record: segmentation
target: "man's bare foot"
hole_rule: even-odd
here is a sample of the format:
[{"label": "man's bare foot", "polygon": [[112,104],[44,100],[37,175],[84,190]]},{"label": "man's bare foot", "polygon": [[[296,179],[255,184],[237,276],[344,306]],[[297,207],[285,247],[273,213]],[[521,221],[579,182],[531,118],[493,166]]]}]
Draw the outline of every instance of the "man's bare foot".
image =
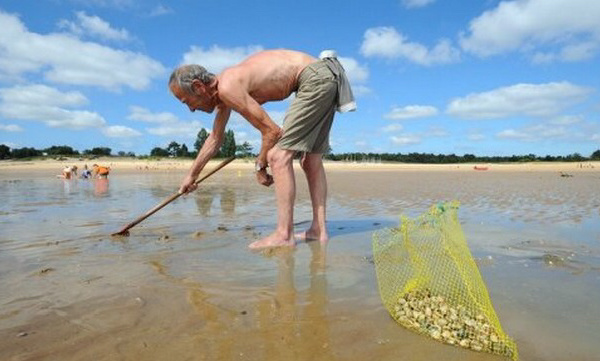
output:
[{"label": "man's bare foot", "polygon": [[328,234],[325,232],[320,232],[312,230],[313,229],[309,229],[303,232],[297,233],[294,236],[295,239],[299,241],[317,241],[317,240],[323,243],[328,241]]},{"label": "man's bare foot", "polygon": [[282,237],[279,233],[275,232],[270,235],[258,241],[251,243],[248,247],[255,250],[274,247],[293,247],[295,244],[294,239],[284,239],[287,237]]}]

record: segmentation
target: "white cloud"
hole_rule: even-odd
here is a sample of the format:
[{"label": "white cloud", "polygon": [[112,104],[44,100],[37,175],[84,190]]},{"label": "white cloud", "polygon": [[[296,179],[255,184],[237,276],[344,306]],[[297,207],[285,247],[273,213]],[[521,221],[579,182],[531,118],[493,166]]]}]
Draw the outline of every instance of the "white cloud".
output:
[{"label": "white cloud", "polygon": [[118,50],[91,42],[85,42],[70,35],[53,33],[45,35],[29,32],[17,16],[0,11],[0,22],[2,29],[0,36],[0,78],[19,78],[28,73],[42,73],[47,81],[64,84],[96,86],[116,90],[124,86],[139,90],[147,88],[153,79],[162,76],[165,70],[162,64],[142,54],[124,50]]},{"label": "white cloud", "polygon": [[129,114],[126,119],[133,120],[154,123],[164,124],[175,123],[179,121],[178,117],[172,113],[166,112],[153,113],[149,110],[145,108],[138,106],[129,106]]},{"label": "white cloud", "polygon": [[8,146],[11,149],[16,149],[21,148],[21,145],[19,144],[8,141],[0,141],[0,145],[1,144]]},{"label": "white cloud", "polygon": [[400,124],[396,123],[395,124],[391,124],[382,128],[381,130],[386,133],[397,132],[402,131],[404,127]]},{"label": "white cloud", "polygon": [[150,11],[149,16],[152,17],[160,16],[168,14],[173,13],[173,11],[170,7],[159,4]]},{"label": "white cloud", "polygon": [[101,129],[101,132],[108,137],[115,138],[126,138],[137,137],[142,135],[142,133],[132,128],[124,126],[117,125],[113,126],[108,126]]},{"label": "white cloud", "polygon": [[390,138],[394,144],[401,146],[411,145],[420,143],[421,142],[421,138],[419,136],[410,134],[405,134],[407,135],[397,136],[393,136]]},{"label": "white cloud", "polygon": [[88,100],[84,95],[79,92],[75,91],[64,93],[54,88],[40,84],[15,86],[11,88],[0,88],[0,99],[7,106],[24,103],[33,107],[37,105],[46,106],[79,106],[88,104]]},{"label": "white cloud", "polygon": [[366,95],[372,93],[372,91],[369,87],[362,85],[356,85],[356,84],[351,86],[352,91],[354,96],[357,97]]},{"label": "white cloud", "polygon": [[485,139],[486,138],[483,134],[479,133],[470,133],[467,137],[468,140],[475,141],[481,141]]},{"label": "white cloud", "polygon": [[355,97],[360,96],[371,93],[371,89],[362,84],[366,83],[369,77],[369,71],[367,67],[359,64],[356,60],[352,58],[344,57],[339,56],[338,59],[344,68],[349,81],[351,84],[352,92]]},{"label": "white cloud", "polygon": [[380,57],[392,59],[399,58],[404,58],[414,63],[421,65],[431,65],[451,63],[459,61],[460,57],[460,52],[457,48],[453,47],[450,41],[446,39],[441,39],[433,48],[429,49],[425,46],[421,44],[413,42],[408,42],[407,37],[402,34],[397,32],[395,28],[391,27],[376,27],[367,29],[364,35],[364,39],[360,50],[363,55],[367,57]]},{"label": "white cloud", "polygon": [[30,85],[26,86],[17,86],[10,88],[4,88],[0,89],[0,115],[6,118],[25,120],[39,121],[51,127],[78,129],[103,126],[106,122],[103,117],[94,112],[78,110],[65,109],[65,107],[75,107],[87,104],[88,100],[85,96],[78,92],[60,92],[59,90],[43,85]]},{"label": "white cloud", "polygon": [[186,52],[183,56],[182,64],[197,64],[202,66],[212,73],[217,74],[227,67],[232,66],[242,61],[250,55],[263,50],[262,46],[254,46],[227,48],[223,48],[217,45],[214,45],[210,48],[205,50],[204,48],[192,45],[190,51]]},{"label": "white cloud", "polygon": [[444,137],[448,136],[448,132],[443,128],[439,126],[431,126],[425,133],[424,135],[428,137]]},{"label": "white cloud", "polygon": [[132,8],[135,4],[135,0],[70,0],[71,2],[78,3],[83,4],[81,5],[91,6],[91,5],[103,7],[121,9]]},{"label": "white cloud", "polygon": [[506,129],[496,134],[497,137],[503,139],[513,139],[532,142],[548,139],[565,138],[572,136],[572,133],[568,131],[568,129],[562,126],[557,126],[542,124],[525,127],[521,129]]},{"label": "white cloud", "polygon": [[542,84],[518,84],[493,90],[487,92],[470,94],[465,97],[452,100],[447,109],[447,113],[460,117],[471,119],[485,119],[498,118],[516,115],[541,116],[550,116],[555,115],[569,106],[582,102],[591,93],[592,89],[575,85],[568,82],[554,82]]},{"label": "white cloud", "polygon": [[407,8],[416,8],[423,7],[429,4],[434,2],[436,0],[402,0],[402,5]]},{"label": "white cloud", "polygon": [[348,78],[351,83],[363,83],[367,81],[369,76],[369,71],[367,67],[359,64],[355,59],[346,57],[341,57],[341,56],[337,58],[342,65]]},{"label": "white cloud", "polygon": [[191,122],[178,122],[173,124],[165,125],[160,126],[146,129],[148,133],[155,135],[162,136],[183,136],[189,138],[196,138],[198,131],[203,127],[199,121],[193,121]]},{"label": "white cloud", "polygon": [[127,30],[123,29],[115,29],[107,22],[97,16],[88,16],[84,11],[79,11],[75,13],[77,20],[76,22],[63,19],[58,23],[59,27],[68,29],[72,33],[78,36],[88,35],[91,36],[98,37],[105,40],[124,41],[130,40],[131,38]]},{"label": "white cloud", "polygon": [[22,129],[20,126],[13,124],[3,125],[5,124],[0,124],[0,131],[13,132],[18,132],[23,131],[23,127]]},{"label": "white cloud", "polygon": [[566,61],[578,61],[588,59],[594,56],[600,48],[600,2],[585,0],[518,0],[518,1],[501,1],[497,7],[484,13],[470,22],[468,33],[460,34],[460,44],[464,50],[483,57],[515,51],[530,53],[534,62],[549,62],[557,60]]},{"label": "white cloud", "polygon": [[559,125],[570,125],[582,122],[585,119],[581,116],[577,115],[562,115],[564,116],[559,116],[550,120],[550,124]]},{"label": "white cloud", "polygon": [[527,140],[531,140],[531,136],[525,132],[524,131],[520,131],[513,129],[507,129],[498,133],[497,136],[499,138],[510,139]]},{"label": "white cloud", "polygon": [[384,115],[384,118],[397,120],[400,119],[407,119],[424,117],[428,117],[436,115],[438,111],[435,107],[431,106],[417,105],[408,105],[410,106],[399,107],[395,107],[388,113]]}]

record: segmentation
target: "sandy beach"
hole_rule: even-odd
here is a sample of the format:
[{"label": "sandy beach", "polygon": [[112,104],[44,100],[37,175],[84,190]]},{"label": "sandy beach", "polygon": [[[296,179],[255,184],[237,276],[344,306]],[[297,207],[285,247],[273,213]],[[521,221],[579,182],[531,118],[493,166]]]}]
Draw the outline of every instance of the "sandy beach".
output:
[{"label": "sandy beach", "polygon": [[[246,245],[272,231],[276,223],[274,190],[256,185],[251,160],[237,160],[205,181],[197,192],[179,199],[134,228],[126,239],[108,236],[173,193],[192,162],[169,159],[145,160],[109,158],[73,160],[0,161],[0,306],[0,360],[433,360],[497,360],[501,357],[448,346],[403,328],[392,320],[381,303],[372,257],[372,232],[397,225],[400,213],[414,218],[439,201],[460,200],[459,219],[504,330],[516,341],[521,360],[597,360],[600,350],[596,337],[600,332],[600,225],[600,162],[436,165],[326,162],[329,183],[328,224],[332,239],[326,244],[300,243],[293,249],[258,253],[249,251]],[[59,179],[55,177],[65,165],[90,166],[95,163],[112,167],[109,180]],[[297,168],[296,230],[304,230],[311,218],[310,197],[301,171]]]},{"label": "sandy beach", "polygon": [[[430,171],[450,170],[457,171],[535,171],[568,172],[575,171],[598,172],[600,165],[600,161],[570,162],[537,162],[515,163],[472,163],[450,164],[421,164],[374,162],[340,162],[325,161],[326,169],[355,170],[407,170]],[[29,161],[9,160],[0,161],[0,172],[7,171],[38,171],[55,170],[58,174],[64,167],[76,165],[80,171],[86,165],[91,168],[93,164],[110,166],[113,171],[121,171],[125,172],[142,171],[188,170],[192,163],[192,159],[180,159],[168,158],[146,159],[111,157],[102,157],[94,159],[87,159],[74,157],[61,160],[49,158]],[[238,159],[231,163],[227,168],[242,169],[253,169],[253,158]],[[209,164],[217,165],[220,160],[211,160]]]}]

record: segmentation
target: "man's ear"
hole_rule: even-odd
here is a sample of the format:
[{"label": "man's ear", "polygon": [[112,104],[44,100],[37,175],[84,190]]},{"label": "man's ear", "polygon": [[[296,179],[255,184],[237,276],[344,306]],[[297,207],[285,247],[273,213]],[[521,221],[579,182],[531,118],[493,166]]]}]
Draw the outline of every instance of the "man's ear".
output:
[{"label": "man's ear", "polygon": [[198,79],[193,79],[191,85],[192,91],[197,95],[202,95],[204,92],[204,84]]}]

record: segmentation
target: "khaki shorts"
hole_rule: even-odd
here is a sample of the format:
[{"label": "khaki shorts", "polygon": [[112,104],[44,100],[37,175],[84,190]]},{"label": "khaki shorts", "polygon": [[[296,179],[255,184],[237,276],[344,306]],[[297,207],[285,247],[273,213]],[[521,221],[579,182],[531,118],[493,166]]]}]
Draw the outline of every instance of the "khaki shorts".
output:
[{"label": "khaki shorts", "polygon": [[309,65],[299,75],[299,86],[295,97],[286,114],[283,125],[283,135],[277,145],[282,149],[313,153],[326,153],[329,148],[329,134],[332,124],[336,108],[337,96],[337,82],[334,75],[323,61],[318,61]]}]

